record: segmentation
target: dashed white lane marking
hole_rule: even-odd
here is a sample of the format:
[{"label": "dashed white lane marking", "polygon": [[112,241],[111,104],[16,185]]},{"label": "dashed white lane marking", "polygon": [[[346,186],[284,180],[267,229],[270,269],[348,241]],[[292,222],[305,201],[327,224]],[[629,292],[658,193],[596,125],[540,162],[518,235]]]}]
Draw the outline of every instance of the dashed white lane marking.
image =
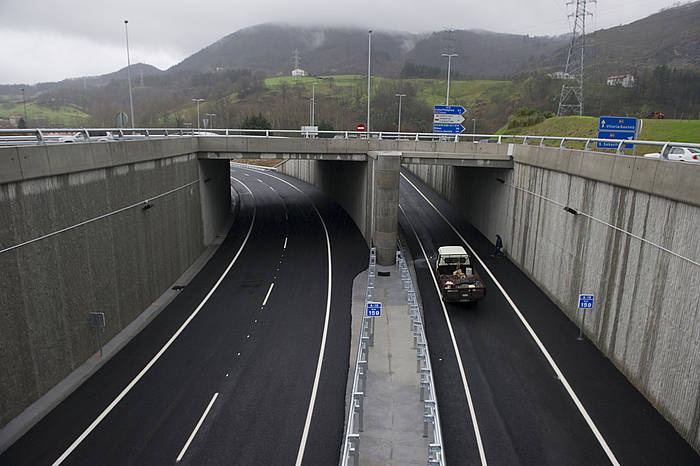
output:
[{"label": "dashed white lane marking", "polygon": [[433,280],[434,285],[439,298],[447,325],[460,372],[471,418],[481,461],[481,464],[485,466],[487,463],[480,431],[478,424],[474,405],[462,360],[461,354],[457,344],[452,325],[451,320],[447,312],[446,307],[441,298],[441,293],[437,283],[437,278],[436,278],[426,252],[411,221],[400,204],[399,209],[403,214],[415,236]]},{"label": "dashed white lane marking", "polygon": [[271,283],[270,285],[267,293],[262,304],[263,308],[265,306],[271,293],[274,286],[274,283]]},{"label": "dashed white lane marking", "polygon": [[261,179],[257,178],[256,178],[258,182],[263,183],[263,181]]},{"label": "dashed white lane marking", "polygon": [[450,227],[481,265],[496,285],[537,345],[547,360],[591,430],[613,465],[620,466],[615,456],[583,405],[571,387],[564,375],[534,331],[512,299],[491,271],[464,238],[442,213],[437,208],[405,175],[400,174],[436,212]]},{"label": "dashed white lane marking", "polygon": [[283,248],[285,251],[287,247],[287,245],[288,237],[285,237]]},{"label": "dashed white lane marking", "polygon": [[[310,202],[321,222],[324,230],[327,247],[328,280],[327,287],[327,295],[324,328],[319,353],[314,381],[309,405],[296,461],[296,466],[301,466],[303,459],[317,394],[325,351],[330,317],[330,311],[332,296],[332,259],[330,239],[327,227],[323,218],[314,203]],[[285,180],[276,176],[266,173],[262,173],[266,176],[273,178],[286,184],[301,194],[305,194],[302,190]],[[285,210],[285,216],[287,219],[287,213]]]},{"label": "dashed white lane marking", "polygon": [[215,393],[191,434],[186,443],[183,447],[181,451],[176,460],[176,462],[180,462],[199,429],[218,396],[219,392]]},{"label": "dashed white lane marking", "polygon": [[[204,306],[220,285],[241,254],[251,234],[254,224],[257,210],[253,202],[253,213],[249,229],[238,251],[220,277],[209,292],[181,326],[168,341],[139,373],[100,414],[51,466],[57,466],[61,464],[82,442],[130,391],[150,369],[165,352],[184,330]],[[252,192],[246,185],[236,178],[231,178],[246,188],[252,197]]]}]

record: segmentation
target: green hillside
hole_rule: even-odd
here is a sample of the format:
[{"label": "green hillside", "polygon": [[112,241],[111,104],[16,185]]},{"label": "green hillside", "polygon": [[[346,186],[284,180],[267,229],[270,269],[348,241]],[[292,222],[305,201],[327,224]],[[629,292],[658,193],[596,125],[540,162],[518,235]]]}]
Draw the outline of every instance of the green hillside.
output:
[{"label": "green hillside", "polygon": [[[31,126],[41,126],[45,127],[54,126],[71,126],[75,127],[82,126],[89,120],[90,116],[73,106],[65,105],[50,107],[32,102],[28,102],[26,107],[27,111],[27,118]],[[8,103],[0,103],[0,119],[6,119],[13,118],[18,119],[24,117],[24,107],[22,103],[10,102]]]},{"label": "green hillside", "polygon": [[[528,127],[505,129],[505,127],[499,130],[498,134],[510,135],[557,136],[584,137],[597,137],[598,117],[588,117],[568,116],[566,117],[556,117],[545,120],[539,124]],[[644,119],[640,136],[641,140],[700,143],[700,120]],[[635,153],[640,154],[659,151],[659,146],[638,147]],[[576,147],[575,143],[567,145],[571,147]]]}]

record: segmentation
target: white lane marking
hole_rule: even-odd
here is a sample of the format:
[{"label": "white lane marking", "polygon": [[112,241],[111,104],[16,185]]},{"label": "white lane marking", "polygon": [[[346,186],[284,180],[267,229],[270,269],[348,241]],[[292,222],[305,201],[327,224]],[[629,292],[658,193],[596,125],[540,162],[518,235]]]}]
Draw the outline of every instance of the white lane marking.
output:
[{"label": "white lane marking", "polygon": [[[249,228],[245,238],[238,251],[225,270],[209,292],[181,326],[168,341],[138,374],[100,414],[51,466],[57,466],[61,464],[82,442],[112,410],[129,392],[157,361],[184,330],[207,302],[220,285],[241,254],[251,234],[255,220],[257,210],[253,202],[253,214]],[[246,185],[236,178],[231,178],[245,187],[253,197],[252,191]]]},{"label": "white lane marking", "polygon": [[275,190],[272,186],[268,186],[270,190],[274,192]]},{"label": "white lane marking", "polygon": [[262,304],[263,308],[265,306],[271,293],[274,286],[274,283],[271,283],[268,290],[266,295]]},{"label": "white lane marking", "polygon": [[247,173],[243,173],[245,177],[246,176],[248,177],[251,176]]},{"label": "white lane marking", "polygon": [[263,181],[261,179],[257,178],[256,178],[258,182],[263,183]]},{"label": "white lane marking", "polygon": [[204,412],[199,420],[190,436],[185,444],[182,449],[175,462],[180,462],[199,429],[218,396],[219,392],[215,393]]},{"label": "white lane marking", "polygon": [[287,245],[288,237],[285,237],[283,248],[285,251],[287,247]]},{"label": "white lane marking", "polygon": [[[330,315],[331,300],[332,294],[332,258],[329,234],[324,220],[314,203],[311,201],[312,207],[321,221],[325,234],[327,249],[328,276],[326,309],[324,327],[315,376],[311,397],[296,461],[296,466],[301,466],[304,454],[316,399],[327,338]],[[288,185],[300,193],[306,195],[303,191],[285,180],[276,176],[265,173],[262,174],[276,179]]]},{"label": "white lane marking", "polygon": [[472,421],[482,466],[487,464],[484,448],[473,402],[461,356],[454,333],[451,321],[442,298],[437,279],[431,265],[426,252],[411,221],[400,204],[399,207],[414,234],[422,252],[428,268],[433,279],[433,283],[435,287],[443,312],[447,325],[457,360]]},{"label": "white lane marking", "polygon": [[497,286],[513,310],[527,330],[547,360],[591,430],[613,465],[620,466],[615,456],[595,424],[550,354],[547,350],[512,299],[491,271],[464,238],[450,222],[424,194],[403,174],[400,174],[425,200],[451,228],[479,262]]}]

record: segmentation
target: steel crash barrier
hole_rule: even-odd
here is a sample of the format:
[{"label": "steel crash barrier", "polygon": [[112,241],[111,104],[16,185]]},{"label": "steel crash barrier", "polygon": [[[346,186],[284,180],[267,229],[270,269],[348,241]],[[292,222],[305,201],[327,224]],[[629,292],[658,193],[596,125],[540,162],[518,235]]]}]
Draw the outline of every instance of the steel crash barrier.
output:
[{"label": "steel crash barrier", "polygon": [[[0,146],[7,146],[64,143],[85,143],[135,140],[153,138],[202,137],[216,137],[300,138],[366,139],[383,140],[462,142],[495,143],[514,143],[544,147],[549,143],[549,147],[570,148],[567,144],[578,143],[584,150],[607,152],[611,150],[623,155],[626,145],[660,147],[659,151],[665,159],[671,147],[687,147],[700,148],[700,144],[668,141],[655,141],[624,139],[611,139],[531,135],[467,134],[463,133],[451,135],[432,133],[376,131],[369,132],[347,131],[318,131],[274,129],[208,129],[202,130],[187,128],[136,128],[132,129],[118,128],[74,128],[40,129],[0,129]],[[593,146],[597,143],[617,143],[617,149],[601,149]]]},{"label": "steel crash barrier", "polygon": [[[428,440],[427,466],[445,465],[444,451],[436,393],[427,341],[424,330],[419,304],[411,275],[401,250],[396,252],[396,262],[406,295],[407,303],[406,307],[410,318],[410,327],[408,331],[412,333],[413,348],[416,352],[416,371],[419,383],[419,396],[424,405],[423,414],[423,437]],[[353,382],[341,463],[344,466],[360,464],[360,437],[364,429],[365,399],[367,387],[368,366],[370,350],[374,343],[375,317],[368,317],[364,311],[367,307],[367,303],[372,301],[377,273],[376,266],[376,248],[371,248],[370,253],[367,284]]]}]

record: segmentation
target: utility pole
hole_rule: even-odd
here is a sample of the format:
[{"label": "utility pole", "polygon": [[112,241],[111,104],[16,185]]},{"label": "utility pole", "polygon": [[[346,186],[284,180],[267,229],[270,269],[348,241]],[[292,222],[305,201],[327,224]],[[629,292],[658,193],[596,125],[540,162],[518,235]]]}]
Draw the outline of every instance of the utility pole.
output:
[{"label": "utility pole", "polygon": [[399,97],[398,116],[398,125],[397,132],[400,133],[401,131],[401,107],[402,97],[406,97],[406,94],[404,94],[396,93],[395,96]]},{"label": "utility pole", "polygon": [[209,121],[209,128],[212,129],[214,128],[214,117],[217,115],[214,113],[206,113],[205,116],[207,116]]},{"label": "utility pole", "polygon": [[132,86],[131,82],[130,61],[129,47],[128,34],[128,20],[124,20],[125,28],[126,41],[127,57],[127,64],[128,64],[127,68],[128,76],[129,92],[130,104],[131,124],[132,130],[135,126],[134,112],[133,103]]},{"label": "utility pole", "polygon": [[25,127],[28,127],[27,114],[26,101],[25,88],[21,88],[20,90],[21,90],[23,96],[24,116]]},{"label": "utility pole", "polygon": [[441,55],[448,58],[447,84],[446,106],[449,105],[450,85],[451,61],[452,57],[456,57],[459,55],[457,54],[452,53],[448,54],[444,53]]},{"label": "utility pole", "polygon": [[585,29],[585,25],[586,17],[593,14],[587,10],[587,2],[593,3],[597,0],[570,0],[565,4],[568,6],[574,5],[574,12],[568,15],[574,18],[573,25],[572,35],[563,77],[564,81],[562,87],[557,115],[562,116],[570,114],[583,115],[584,107],[583,81],[584,73]]}]

